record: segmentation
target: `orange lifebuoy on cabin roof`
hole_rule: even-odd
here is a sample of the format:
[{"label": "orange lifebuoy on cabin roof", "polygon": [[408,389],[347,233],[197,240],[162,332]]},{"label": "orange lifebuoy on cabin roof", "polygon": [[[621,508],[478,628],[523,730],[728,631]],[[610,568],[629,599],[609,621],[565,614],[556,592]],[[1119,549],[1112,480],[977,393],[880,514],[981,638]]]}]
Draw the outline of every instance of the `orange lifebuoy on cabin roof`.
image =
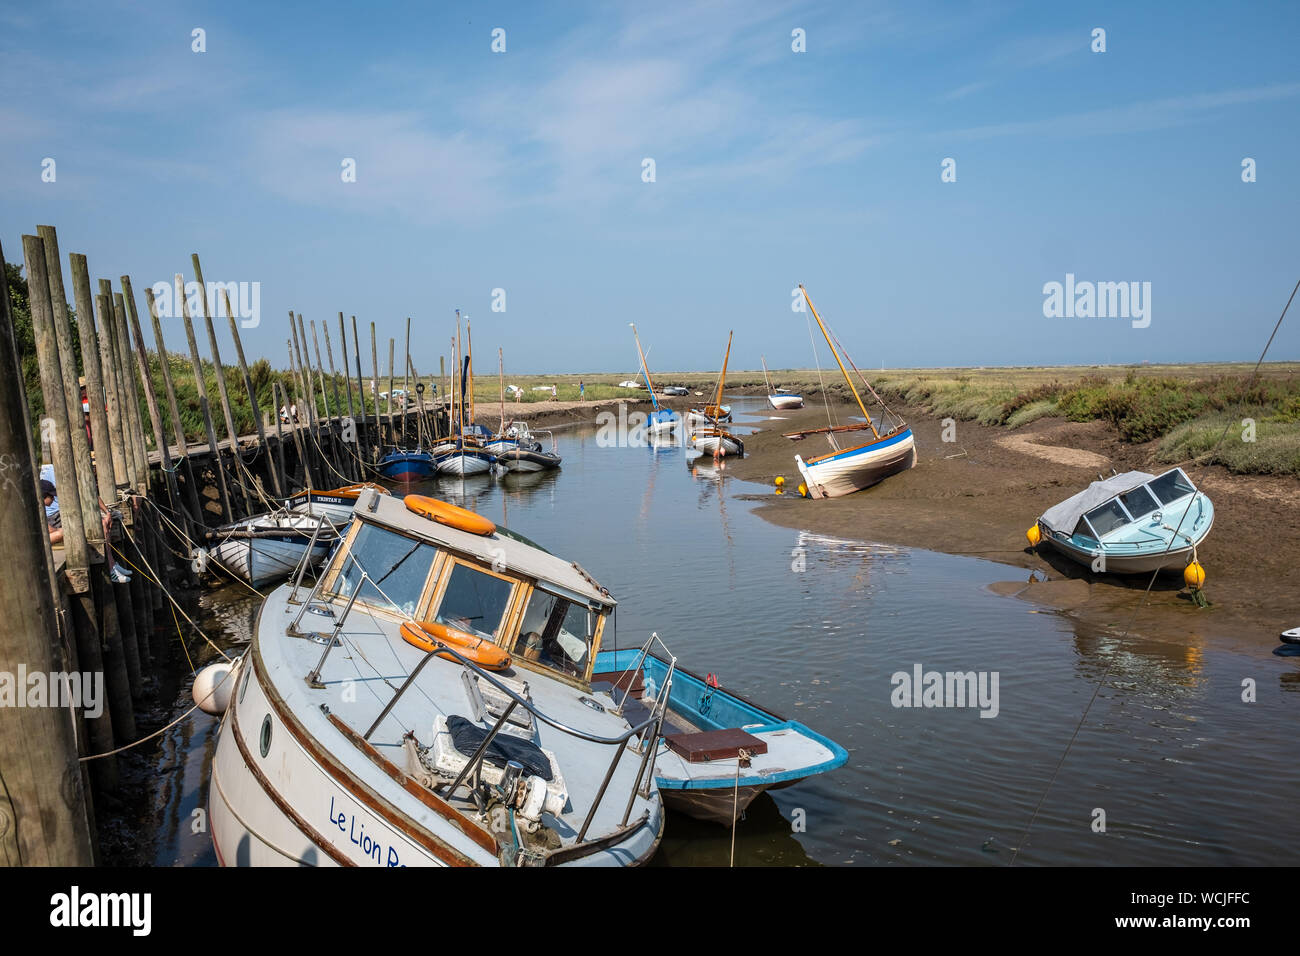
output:
[{"label": "orange lifebuoy on cabin roof", "polygon": [[386,495],[391,493],[388,490],[372,483],[358,483],[324,491],[315,492],[318,494],[355,499],[367,488],[373,488],[377,493]]},{"label": "orange lifebuoy on cabin roof", "polygon": [[438,500],[428,496],[411,494],[404,497],[404,502],[408,510],[441,524],[471,533],[483,536],[492,535],[497,527],[492,521],[476,513],[449,503]]},{"label": "orange lifebuoy on cabin roof", "polygon": [[[488,640],[441,624],[431,623],[420,625],[408,622],[401,625],[400,634],[406,642],[426,652],[436,650],[435,640],[452,647],[458,654],[487,670],[500,671],[508,669],[512,660],[506,650]],[[439,655],[454,660],[450,654]]]}]

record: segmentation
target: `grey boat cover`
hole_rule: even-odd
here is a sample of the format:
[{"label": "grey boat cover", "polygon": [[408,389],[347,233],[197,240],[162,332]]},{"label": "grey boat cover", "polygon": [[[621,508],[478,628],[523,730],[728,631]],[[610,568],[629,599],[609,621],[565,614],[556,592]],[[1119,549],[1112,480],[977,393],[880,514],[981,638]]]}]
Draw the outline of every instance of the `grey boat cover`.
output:
[{"label": "grey boat cover", "polygon": [[1091,483],[1087,489],[1053,506],[1043,513],[1039,520],[1051,530],[1071,535],[1081,517],[1099,505],[1117,496],[1125,493],[1153,479],[1154,475],[1138,471],[1131,471]]}]

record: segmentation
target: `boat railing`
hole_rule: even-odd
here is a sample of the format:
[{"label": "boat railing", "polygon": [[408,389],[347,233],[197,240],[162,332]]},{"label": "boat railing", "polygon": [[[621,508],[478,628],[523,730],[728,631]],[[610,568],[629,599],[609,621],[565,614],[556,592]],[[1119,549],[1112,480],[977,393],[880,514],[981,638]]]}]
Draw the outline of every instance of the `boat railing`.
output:
[{"label": "boat railing", "polygon": [[[653,759],[665,714],[667,693],[645,719],[616,736],[606,737],[570,726],[544,712],[532,702],[457,651],[455,647],[430,634],[429,641],[433,645],[393,694],[361,738],[366,743],[413,684],[428,662],[436,657],[451,658],[511,700],[487,735],[451,784],[441,784],[433,790],[447,800],[468,780],[474,778],[492,743],[505,726],[516,707],[521,706],[541,722],[568,736],[614,748],[613,756],[577,836],[576,843],[564,849],[569,852],[583,843],[629,741],[634,737],[640,737],[641,764],[632,785],[619,827],[626,828],[643,779],[648,782],[642,794],[648,797],[653,776]],[[316,665],[306,679],[310,686],[321,689],[320,673],[332,648],[341,643],[340,634],[366,582],[393,608],[406,618],[405,622],[420,627],[420,623],[408,615],[380,586],[353,553],[347,557],[362,572],[342,614],[335,619],[335,626]],[[318,593],[326,575],[321,574],[304,604],[304,612]],[[301,612],[287,633],[296,634]]]}]

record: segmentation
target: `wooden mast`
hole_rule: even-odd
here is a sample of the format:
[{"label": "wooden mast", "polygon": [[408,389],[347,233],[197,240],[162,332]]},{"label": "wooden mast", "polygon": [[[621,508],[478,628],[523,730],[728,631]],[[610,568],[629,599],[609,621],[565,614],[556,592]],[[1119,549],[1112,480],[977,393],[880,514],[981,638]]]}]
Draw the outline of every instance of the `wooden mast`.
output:
[{"label": "wooden mast", "polygon": [[653,387],[645,356],[640,343],[635,324],[629,323],[633,330],[637,346],[640,359],[647,383],[647,388],[650,394],[654,407],[658,410],[658,403],[654,396]]},{"label": "wooden mast", "polygon": [[503,363],[503,348],[499,347],[499,382],[500,390],[501,422],[498,434],[504,434],[505,430],[504,382]]},{"label": "wooden mast", "polygon": [[732,340],[734,333],[734,329],[729,332],[728,343],[718,384],[713,405],[707,407],[705,412],[710,412],[715,419],[721,417],[721,401]]},{"label": "wooden mast", "polygon": [[769,396],[773,394],[768,373],[765,362],[765,356],[760,356],[765,378],[765,383]]},{"label": "wooden mast", "polygon": [[800,283],[799,288],[822,332],[842,374],[873,433],[878,438],[879,434],[875,428],[870,415],[867,411],[854,384],[848,375],[840,358],[839,354],[831,340],[830,336],[811,301],[804,286]]}]

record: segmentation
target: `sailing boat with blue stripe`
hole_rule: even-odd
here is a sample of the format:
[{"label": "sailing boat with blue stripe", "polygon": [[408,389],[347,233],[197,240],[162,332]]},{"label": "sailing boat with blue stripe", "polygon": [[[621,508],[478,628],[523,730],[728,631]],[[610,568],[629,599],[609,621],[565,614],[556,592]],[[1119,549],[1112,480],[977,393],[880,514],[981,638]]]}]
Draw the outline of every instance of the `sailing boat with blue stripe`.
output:
[{"label": "sailing boat with blue stripe", "polygon": [[645,358],[634,323],[629,323],[634,333],[642,368],[646,381],[648,392],[653,405],[653,411],[648,414],[647,423],[647,428],[652,436],[669,434],[679,424],[680,416],[674,410],[661,406],[657,400]]},{"label": "sailing boat with blue stripe", "polygon": [[[846,370],[837,348],[802,284],[799,288],[829,347],[864,417],[865,422],[785,433],[785,437],[796,441],[817,433],[826,435],[832,451],[805,459],[796,454],[795,459],[809,496],[815,498],[844,496],[875,484],[887,477],[913,467],[915,463],[914,436],[909,426],[892,413],[863,377],[863,384],[884,410],[878,430]],[[837,436],[869,430],[873,437],[870,441],[842,446]],[[885,428],[885,417],[894,418],[893,427]]]}]

